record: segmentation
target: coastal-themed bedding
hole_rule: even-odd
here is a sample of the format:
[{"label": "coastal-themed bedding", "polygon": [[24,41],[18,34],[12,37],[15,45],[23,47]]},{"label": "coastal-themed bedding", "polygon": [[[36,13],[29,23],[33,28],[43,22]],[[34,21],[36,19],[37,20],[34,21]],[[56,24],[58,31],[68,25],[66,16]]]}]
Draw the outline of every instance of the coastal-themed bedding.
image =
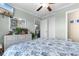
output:
[{"label": "coastal-themed bedding", "polygon": [[47,39],[43,39],[39,38],[41,39],[37,39],[29,41],[16,44],[11,46],[4,52],[3,56],[79,56],[79,43],[75,42],[66,41],[66,40],[53,39],[49,39],[45,40]]}]

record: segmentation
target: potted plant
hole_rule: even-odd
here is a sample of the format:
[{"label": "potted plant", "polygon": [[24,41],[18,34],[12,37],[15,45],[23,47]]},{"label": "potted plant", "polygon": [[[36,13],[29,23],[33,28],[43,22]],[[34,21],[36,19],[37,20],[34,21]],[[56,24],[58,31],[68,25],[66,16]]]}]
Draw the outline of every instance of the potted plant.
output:
[{"label": "potted plant", "polygon": [[31,32],[32,36],[32,40],[35,39],[36,36],[35,33]]},{"label": "potted plant", "polygon": [[17,27],[15,30],[15,34],[21,34],[22,30],[22,29]]}]

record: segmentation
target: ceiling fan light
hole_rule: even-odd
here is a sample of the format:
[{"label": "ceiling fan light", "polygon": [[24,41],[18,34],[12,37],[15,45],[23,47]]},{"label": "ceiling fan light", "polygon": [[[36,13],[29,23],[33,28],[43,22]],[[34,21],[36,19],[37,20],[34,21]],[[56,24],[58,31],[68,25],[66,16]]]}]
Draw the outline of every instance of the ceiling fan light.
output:
[{"label": "ceiling fan light", "polygon": [[47,3],[43,3],[42,5],[43,7],[47,7],[49,5]]}]

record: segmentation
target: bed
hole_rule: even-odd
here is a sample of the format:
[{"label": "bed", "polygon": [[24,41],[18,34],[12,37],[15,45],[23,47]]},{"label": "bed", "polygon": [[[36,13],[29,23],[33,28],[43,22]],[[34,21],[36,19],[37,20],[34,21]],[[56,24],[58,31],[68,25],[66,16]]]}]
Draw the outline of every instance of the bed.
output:
[{"label": "bed", "polygon": [[72,42],[64,40],[52,39],[47,39],[49,40],[43,39],[40,38],[40,39],[33,40],[25,42],[15,44],[11,46],[4,52],[3,56],[79,56],[79,43],[75,42]]}]

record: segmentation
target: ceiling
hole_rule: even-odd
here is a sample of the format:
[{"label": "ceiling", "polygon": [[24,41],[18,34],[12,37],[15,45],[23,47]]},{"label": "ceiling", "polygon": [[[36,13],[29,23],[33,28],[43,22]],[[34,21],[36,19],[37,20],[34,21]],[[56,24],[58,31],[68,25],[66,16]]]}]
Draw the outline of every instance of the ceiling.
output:
[{"label": "ceiling", "polygon": [[71,3],[58,3],[52,4],[49,6],[53,9],[50,13],[46,8],[47,7],[42,8],[40,11],[36,11],[36,9],[40,7],[41,4],[39,3],[11,3],[11,5],[15,8],[17,8],[29,13],[30,14],[31,14],[38,17],[38,18],[42,18],[48,15],[49,15],[54,12],[60,9],[68,6],[69,5],[71,5]]}]

